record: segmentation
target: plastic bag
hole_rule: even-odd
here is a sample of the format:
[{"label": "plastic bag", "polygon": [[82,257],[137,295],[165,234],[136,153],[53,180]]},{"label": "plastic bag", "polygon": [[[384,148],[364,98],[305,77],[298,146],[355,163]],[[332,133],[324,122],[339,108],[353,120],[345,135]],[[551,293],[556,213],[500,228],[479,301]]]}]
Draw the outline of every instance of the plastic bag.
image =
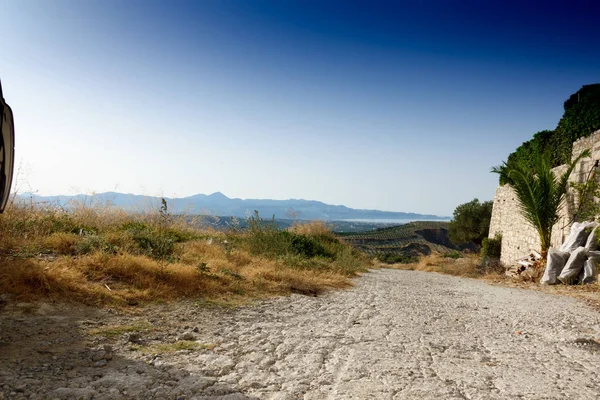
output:
[{"label": "plastic bag", "polygon": [[584,263],[584,267],[580,273],[579,278],[580,283],[593,283],[596,279],[598,273],[597,266],[596,262],[594,258],[588,258]]},{"label": "plastic bag", "polygon": [[564,283],[569,284],[573,282],[578,276],[583,267],[583,265],[587,257],[587,250],[583,247],[579,247],[574,251],[572,252],[565,266],[558,277],[558,280]]},{"label": "plastic bag", "polygon": [[598,236],[600,233],[600,229],[598,229],[598,224],[596,224],[596,225],[591,232],[588,237],[586,241],[585,248],[589,251],[594,251],[598,250]]},{"label": "plastic bag", "polygon": [[547,263],[545,271],[543,276],[540,282],[541,284],[550,285],[556,284],[558,275],[561,273],[566,263],[569,258],[569,253],[564,252],[556,248],[551,247],[548,252]]},{"label": "plastic bag", "polygon": [[588,251],[587,256],[588,254],[588,258],[593,258],[596,263],[600,263],[600,251]]},{"label": "plastic bag", "polygon": [[586,231],[587,228],[595,227],[595,223],[591,222],[576,223],[577,222],[572,224],[571,230],[569,235],[565,241],[560,248],[561,251],[571,253],[575,251],[579,247],[584,246],[589,235],[589,231]]}]

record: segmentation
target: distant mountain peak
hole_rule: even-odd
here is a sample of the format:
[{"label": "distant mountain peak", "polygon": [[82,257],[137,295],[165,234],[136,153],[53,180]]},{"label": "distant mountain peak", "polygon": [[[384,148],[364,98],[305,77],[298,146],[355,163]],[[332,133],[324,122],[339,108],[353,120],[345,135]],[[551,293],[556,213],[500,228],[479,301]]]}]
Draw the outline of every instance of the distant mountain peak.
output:
[{"label": "distant mountain peak", "polygon": [[[447,220],[449,217],[441,217],[433,215],[375,210],[354,209],[340,205],[331,205],[319,201],[298,199],[292,200],[252,199],[232,199],[220,192],[215,192],[209,195],[199,194],[183,198],[165,198],[169,203],[169,211],[173,213],[204,214],[239,217],[243,218],[257,210],[261,216],[268,218],[274,215],[278,218],[287,218],[291,208],[297,214],[299,219],[312,220],[318,219],[323,220],[413,220]],[[85,195],[67,196],[49,196],[29,195],[36,201],[54,201],[67,206],[70,200],[97,201],[109,201],[115,206],[127,210],[139,211],[156,199],[156,204],[160,204],[160,197],[145,196],[112,192],[98,193],[92,196]],[[19,195],[23,200],[29,196]]]}]

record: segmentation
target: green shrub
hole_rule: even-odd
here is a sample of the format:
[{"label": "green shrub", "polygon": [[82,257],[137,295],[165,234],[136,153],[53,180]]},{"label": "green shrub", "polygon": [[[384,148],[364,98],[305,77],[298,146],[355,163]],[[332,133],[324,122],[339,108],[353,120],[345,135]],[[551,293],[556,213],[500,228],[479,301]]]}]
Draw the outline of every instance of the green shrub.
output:
[{"label": "green shrub", "polygon": [[575,192],[575,198],[578,199],[578,204],[573,214],[573,219],[578,222],[593,220],[597,218],[600,214],[600,187],[600,183],[595,169],[590,173],[589,173],[585,182],[570,182],[569,185]]},{"label": "green shrub", "polygon": [[90,234],[82,237],[82,239],[75,243],[74,247],[77,254],[88,254],[97,251],[108,252],[115,253],[115,248],[109,243],[105,237],[98,235],[94,234]]},{"label": "green shrub", "polygon": [[138,231],[133,233],[132,237],[135,242],[143,254],[147,255],[156,259],[164,259],[174,254],[176,240],[166,232],[161,232],[157,230],[153,230],[151,231]]},{"label": "green shrub", "polygon": [[502,235],[497,233],[494,238],[485,238],[482,242],[481,252],[480,254],[483,259],[492,258],[499,259],[501,255],[501,251]]},{"label": "green shrub", "polygon": [[457,245],[463,244],[471,242],[477,245],[481,245],[483,239],[488,236],[493,204],[492,200],[479,203],[479,199],[475,199],[470,202],[457,206],[453,214],[453,219],[449,222],[448,234],[451,242]]},{"label": "green shrub", "polygon": [[250,252],[254,254],[263,254],[269,256],[274,256],[286,254],[290,246],[291,240],[290,232],[280,231],[274,220],[263,220],[259,215],[258,211],[255,211],[253,215],[247,219],[248,226],[247,233],[248,233],[246,241],[248,245]]},{"label": "green shrub", "polygon": [[[462,253],[459,253],[461,252],[455,250],[455,251],[448,252],[444,254],[443,255],[444,258],[448,258],[455,259],[462,258]],[[485,238],[484,240],[486,240]]]},{"label": "green shrub", "polygon": [[164,226],[169,222],[156,224],[151,222],[133,221],[129,221],[120,226],[120,230],[125,232],[131,236],[131,238],[136,245],[140,253],[160,260],[169,258],[174,255],[176,248],[176,243],[179,243],[198,238],[198,235],[193,232],[179,229],[169,226]]},{"label": "green shrub", "polygon": [[323,233],[314,234],[306,233],[298,233],[280,230],[274,220],[262,220],[256,211],[247,221],[248,225],[247,234],[243,243],[236,242],[236,245],[245,245],[251,253],[279,259],[286,265],[293,268],[310,269],[323,269],[334,268],[345,274],[351,275],[362,269],[364,257],[350,246],[342,243],[333,234]]},{"label": "green shrub", "polygon": [[317,257],[310,258],[310,259],[298,254],[287,254],[279,257],[278,259],[283,262],[286,266],[297,269],[324,270],[326,270],[330,268],[332,264],[331,260],[327,258]]},{"label": "green shrub", "polygon": [[334,266],[340,271],[347,275],[351,276],[357,273],[365,270],[363,266],[363,259],[359,253],[349,246],[345,246],[338,251],[335,256]]},{"label": "green shrub", "polygon": [[[556,129],[551,131],[547,130],[536,133],[531,140],[525,142],[509,155],[507,162],[508,166],[513,167],[519,164],[523,164],[529,167],[534,167],[532,161],[536,154],[549,153],[552,167],[567,163],[571,160],[572,152],[572,143],[577,139],[588,136],[600,128],[600,83],[599,84],[585,85],[564,102],[564,113],[557,125]],[[506,184],[501,175],[500,184]]]},{"label": "green shrub", "polygon": [[120,226],[120,230],[132,232],[130,231],[138,231],[151,230],[151,225],[143,222],[137,221],[127,221]]},{"label": "green shrub", "polygon": [[419,261],[419,257],[413,255],[409,255],[398,253],[381,253],[376,257],[382,262],[388,264],[393,264],[397,263],[406,264],[415,263]]},{"label": "green shrub", "polygon": [[291,250],[296,253],[304,256],[309,258],[318,257],[316,256],[323,257],[332,258],[336,255],[326,249],[317,237],[312,237],[296,234],[291,234]]}]

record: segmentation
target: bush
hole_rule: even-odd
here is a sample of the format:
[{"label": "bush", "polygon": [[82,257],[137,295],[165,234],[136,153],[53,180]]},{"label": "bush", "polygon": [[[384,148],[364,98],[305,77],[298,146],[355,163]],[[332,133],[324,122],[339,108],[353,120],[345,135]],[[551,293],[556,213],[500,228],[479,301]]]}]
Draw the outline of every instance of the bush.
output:
[{"label": "bush", "polygon": [[174,254],[176,239],[167,232],[161,232],[157,230],[149,230],[147,231],[138,231],[132,234],[132,238],[142,252],[141,253],[156,259],[164,259]]},{"label": "bush", "polygon": [[273,220],[262,220],[256,211],[247,221],[248,227],[244,241],[250,253],[278,259],[288,266],[295,268],[316,269],[331,268],[332,261],[335,269],[347,275],[351,275],[362,269],[364,260],[363,256],[348,245],[344,244],[321,224],[315,224],[304,226],[300,229],[300,225],[295,226],[291,231],[281,231]]},{"label": "bush", "polygon": [[[462,254],[458,251],[453,251],[443,254],[443,257],[446,258],[457,259],[462,258]],[[486,240],[485,238],[484,241]]]},{"label": "bush", "polygon": [[363,259],[355,250],[348,246],[342,248],[336,253],[336,257],[334,263],[335,267],[341,272],[349,276],[351,276],[363,270]]},{"label": "bush", "polygon": [[122,225],[121,229],[127,233],[135,244],[140,254],[161,260],[172,256],[175,252],[175,244],[186,241],[186,236],[182,233],[172,228],[168,228],[149,223],[136,221],[134,222],[128,222]]},{"label": "bush", "polygon": [[[536,154],[550,153],[552,167],[568,163],[572,156],[572,143],[577,139],[588,136],[600,128],[600,83],[599,84],[585,85],[564,102],[564,113],[555,130],[551,131],[547,130],[536,133],[531,140],[525,142],[509,155],[507,163],[511,168],[521,163],[533,168],[532,160]],[[500,184],[506,184],[501,177]]]},{"label": "bush", "polygon": [[296,253],[304,256],[310,258],[318,256],[323,257],[333,258],[334,255],[327,251],[317,238],[295,234],[291,234],[291,250]]},{"label": "bush", "polygon": [[497,233],[494,238],[484,238],[482,242],[482,246],[480,255],[484,260],[490,258],[499,259],[501,255],[501,248],[502,238],[501,234]]},{"label": "bush", "polygon": [[334,257],[334,253],[328,251],[322,242],[325,238],[319,238],[324,235],[311,236],[280,230],[274,220],[264,221],[255,210],[254,215],[248,219],[248,241],[251,253],[260,254],[281,256],[287,254],[297,254],[307,258],[318,257]]},{"label": "bush", "polygon": [[483,239],[488,236],[493,203],[494,202],[488,201],[480,203],[478,199],[474,199],[473,201],[459,205],[454,211],[453,218],[450,222],[448,232],[451,242],[457,245],[463,244],[471,242],[477,245],[481,245]]},{"label": "bush", "polygon": [[82,237],[82,239],[75,243],[75,252],[78,254],[89,254],[96,251],[114,253],[116,252],[112,245],[102,236],[95,234],[90,234]]},{"label": "bush", "polygon": [[376,256],[380,261],[387,264],[397,264],[395,263],[406,264],[415,263],[419,261],[419,257],[413,255],[409,255],[398,253],[383,253]]},{"label": "bush", "polygon": [[291,236],[290,232],[280,231],[274,220],[263,220],[259,215],[258,211],[255,211],[253,215],[247,219],[248,227],[246,240],[249,250],[253,254],[262,254],[270,256],[281,255],[286,254],[290,248]]}]

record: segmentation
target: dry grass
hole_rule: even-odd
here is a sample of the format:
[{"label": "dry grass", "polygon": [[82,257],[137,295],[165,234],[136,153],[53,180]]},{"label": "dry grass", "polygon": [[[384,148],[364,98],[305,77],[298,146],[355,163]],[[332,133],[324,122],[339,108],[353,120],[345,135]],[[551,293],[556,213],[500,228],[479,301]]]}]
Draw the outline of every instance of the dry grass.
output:
[{"label": "dry grass", "polygon": [[600,310],[600,284],[598,283],[579,285],[566,285],[562,284],[552,285],[543,285],[539,284],[539,280],[512,278],[503,275],[487,277],[491,282],[499,285],[525,289],[541,291],[541,292],[559,295],[564,295],[577,298]]},{"label": "dry grass", "polygon": [[[129,305],[145,302],[191,298],[218,303],[233,303],[256,298],[293,293],[316,295],[328,289],[348,287],[351,283],[349,278],[365,268],[366,261],[337,239],[322,224],[311,224],[310,228],[298,226],[293,234],[308,236],[322,244],[331,253],[329,258],[308,256],[295,252],[291,241],[282,243],[286,245],[281,254],[257,251],[252,245],[252,232],[232,232],[222,233],[199,229],[187,223],[185,219],[159,213],[132,216],[110,207],[82,206],[68,212],[58,208],[12,205],[0,218],[0,292],[8,294],[16,300],[32,301],[46,299],[97,304]],[[276,238],[288,240],[287,236],[269,231]]]},{"label": "dry grass", "polygon": [[310,236],[327,235],[331,235],[331,230],[329,226],[323,221],[316,220],[309,222],[295,222],[289,229],[290,231],[298,234]]},{"label": "dry grass", "polygon": [[478,278],[496,276],[501,276],[501,270],[492,268],[486,268],[481,265],[481,258],[474,254],[466,254],[462,257],[456,259],[444,257],[439,254],[434,254],[421,257],[418,263],[404,264],[393,264],[385,267],[407,270],[414,270],[428,272],[434,272],[463,277]]},{"label": "dry grass", "polygon": [[205,349],[211,350],[215,348],[217,344],[204,344],[194,341],[190,341],[183,340],[172,343],[156,344],[143,346],[137,345],[131,345],[130,350],[134,351],[138,351],[144,354],[164,354],[173,353],[179,351],[193,351]]},{"label": "dry grass", "polygon": [[504,275],[504,267],[494,268],[486,268],[481,265],[481,258],[473,253],[457,259],[446,258],[438,254],[422,257],[418,263],[406,264],[381,265],[381,267],[430,272],[434,272],[456,276],[483,279],[491,283],[504,286],[534,290],[559,295],[565,295],[581,299],[590,305],[600,309],[600,284],[572,285],[541,285],[539,282],[546,264],[541,263],[533,275],[513,278]]}]

